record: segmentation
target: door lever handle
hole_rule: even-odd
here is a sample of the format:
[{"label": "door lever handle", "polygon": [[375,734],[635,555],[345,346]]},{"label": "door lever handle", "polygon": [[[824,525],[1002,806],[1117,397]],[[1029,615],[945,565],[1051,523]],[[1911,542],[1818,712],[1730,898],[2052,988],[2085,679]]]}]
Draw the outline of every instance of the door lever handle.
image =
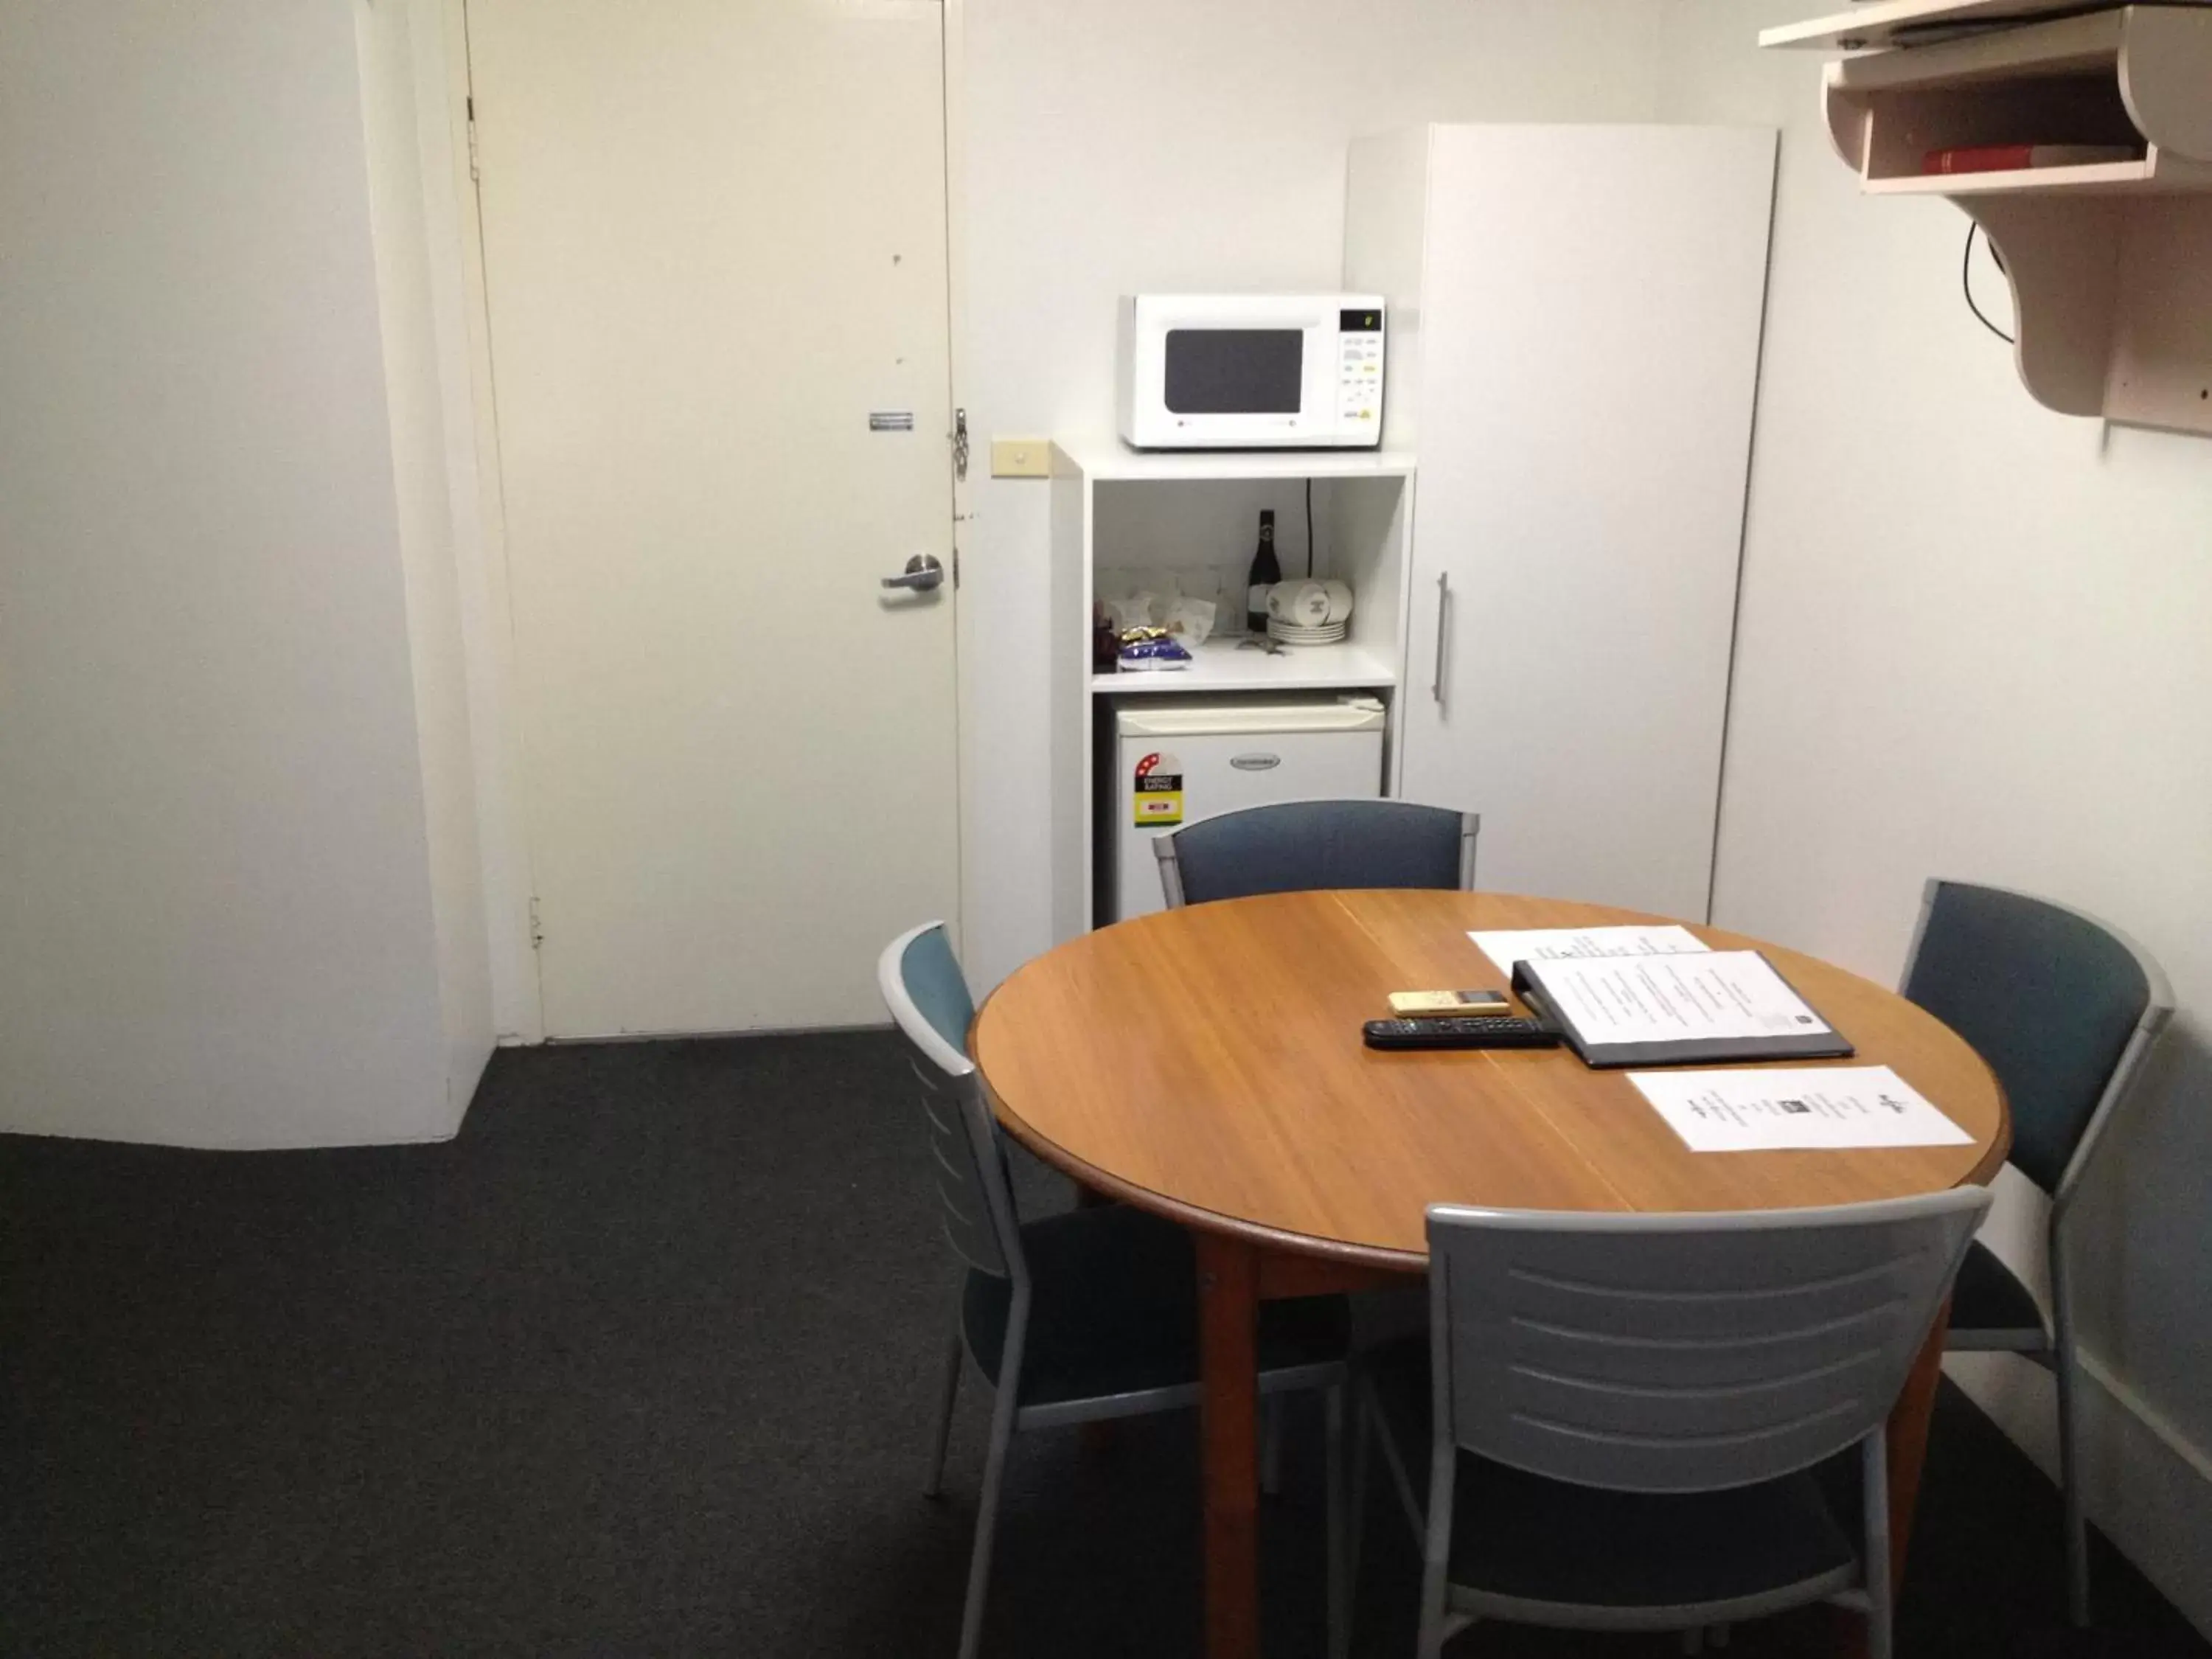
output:
[{"label": "door lever handle", "polygon": [[881,579],[881,586],[885,589],[931,592],[940,586],[945,577],[941,562],[934,556],[917,555],[907,560],[902,574]]}]

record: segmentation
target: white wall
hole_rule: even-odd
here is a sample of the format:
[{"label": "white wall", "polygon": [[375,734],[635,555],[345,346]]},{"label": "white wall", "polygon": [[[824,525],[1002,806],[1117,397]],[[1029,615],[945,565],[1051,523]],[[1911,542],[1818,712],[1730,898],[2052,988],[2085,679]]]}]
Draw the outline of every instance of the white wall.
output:
[{"label": "white wall", "polygon": [[[1758,27],[1805,14],[1802,0],[1670,0],[1662,81],[1670,117],[1785,126],[1718,853],[1715,920],[1892,980],[1900,969],[1924,878],[1937,873],[2039,890],[2106,917],[2146,945],[2171,975],[2182,1009],[2151,1082],[2081,1202],[2082,1299],[2094,1367],[2092,1514],[2202,1626],[2212,1623],[2212,1309],[2203,1289],[2212,1268],[2212,443],[2054,416],[2029,399],[2002,345],[1970,317],[1959,292],[1965,217],[1944,202],[1863,199],[1818,128],[1818,58],[1754,51]],[[1984,1358],[1953,1369],[2016,1436],[2048,1455],[2048,1382],[2024,1361]],[[2016,1177],[2005,1183],[1995,1225],[2015,1262],[2029,1261],[2038,1200]],[[2000,324],[2010,320],[2001,276],[1984,263],[1977,289]]]},{"label": "white wall", "polygon": [[[962,388],[982,474],[991,434],[1095,434],[1112,428],[1115,299],[1123,291],[1227,289],[1334,289],[1340,286],[1346,148],[1352,136],[1434,119],[1647,120],[1654,113],[1658,0],[1385,0],[1356,8],[1326,0],[966,0],[965,356]],[[1047,488],[1039,481],[977,479],[963,550],[964,959],[980,990],[1050,945],[1049,753],[1045,699],[1048,611]]]},{"label": "white wall", "polygon": [[465,959],[466,942],[441,933],[466,901],[434,890],[430,844],[459,836],[450,801],[428,802],[430,770],[452,778],[417,718],[416,682],[450,675],[410,650],[410,610],[443,603],[411,586],[401,545],[430,522],[420,462],[418,404],[385,398],[387,354],[373,244],[359,43],[348,8],[126,0],[96,8],[26,0],[0,12],[0,1128],[218,1146],[423,1139],[452,1132],[466,1091],[455,1064],[475,1043],[442,1007],[440,965]]},{"label": "white wall", "polygon": [[[411,673],[416,719],[450,1118],[458,1124],[492,1048],[492,972],[484,902],[483,856],[477,833],[479,781],[496,781],[490,752],[471,741],[470,668],[464,653],[465,598],[459,543],[477,532],[473,425],[469,418],[465,335],[459,325],[460,228],[440,9],[434,0],[354,0],[368,186]],[[481,611],[465,619],[481,629]]]}]

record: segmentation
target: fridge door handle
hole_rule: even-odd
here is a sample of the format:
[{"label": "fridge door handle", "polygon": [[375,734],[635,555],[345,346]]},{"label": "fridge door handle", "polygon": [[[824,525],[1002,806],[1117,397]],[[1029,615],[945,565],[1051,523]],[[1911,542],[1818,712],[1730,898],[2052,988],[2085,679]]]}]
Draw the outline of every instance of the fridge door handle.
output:
[{"label": "fridge door handle", "polygon": [[1438,574],[1437,622],[1431,691],[1433,700],[1441,709],[1446,702],[1445,680],[1449,619],[1451,597],[1448,571]]}]

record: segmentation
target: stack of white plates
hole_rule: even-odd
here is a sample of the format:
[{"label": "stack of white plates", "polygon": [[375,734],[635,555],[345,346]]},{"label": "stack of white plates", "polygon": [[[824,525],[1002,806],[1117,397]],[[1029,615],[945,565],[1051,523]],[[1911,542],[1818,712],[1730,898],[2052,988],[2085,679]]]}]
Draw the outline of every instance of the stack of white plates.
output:
[{"label": "stack of white plates", "polygon": [[1333,643],[1344,638],[1346,627],[1353,608],[1352,590],[1346,583],[1335,580],[1279,581],[1268,590],[1266,605],[1271,635],[1284,643]]},{"label": "stack of white plates", "polygon": [[1277,617],[1270,617],[1267,629],[1270,638],[1285,645],[1326,645],[1341,642],[1347,636],[1348,623],[1342,621],[1316,625],[1308,625],[1287,623]]}]

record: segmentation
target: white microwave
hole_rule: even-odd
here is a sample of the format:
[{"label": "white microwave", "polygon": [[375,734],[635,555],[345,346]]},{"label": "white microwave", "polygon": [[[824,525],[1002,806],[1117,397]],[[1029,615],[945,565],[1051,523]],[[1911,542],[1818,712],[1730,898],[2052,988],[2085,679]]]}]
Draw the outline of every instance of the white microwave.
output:
[{"label": "white microwave", "polygon": [[1382,441],[1385,307],[1376,295],[1124,295],[1119,327],[1118,414],[1121,437],[1137,448],[1377,447]]}]

